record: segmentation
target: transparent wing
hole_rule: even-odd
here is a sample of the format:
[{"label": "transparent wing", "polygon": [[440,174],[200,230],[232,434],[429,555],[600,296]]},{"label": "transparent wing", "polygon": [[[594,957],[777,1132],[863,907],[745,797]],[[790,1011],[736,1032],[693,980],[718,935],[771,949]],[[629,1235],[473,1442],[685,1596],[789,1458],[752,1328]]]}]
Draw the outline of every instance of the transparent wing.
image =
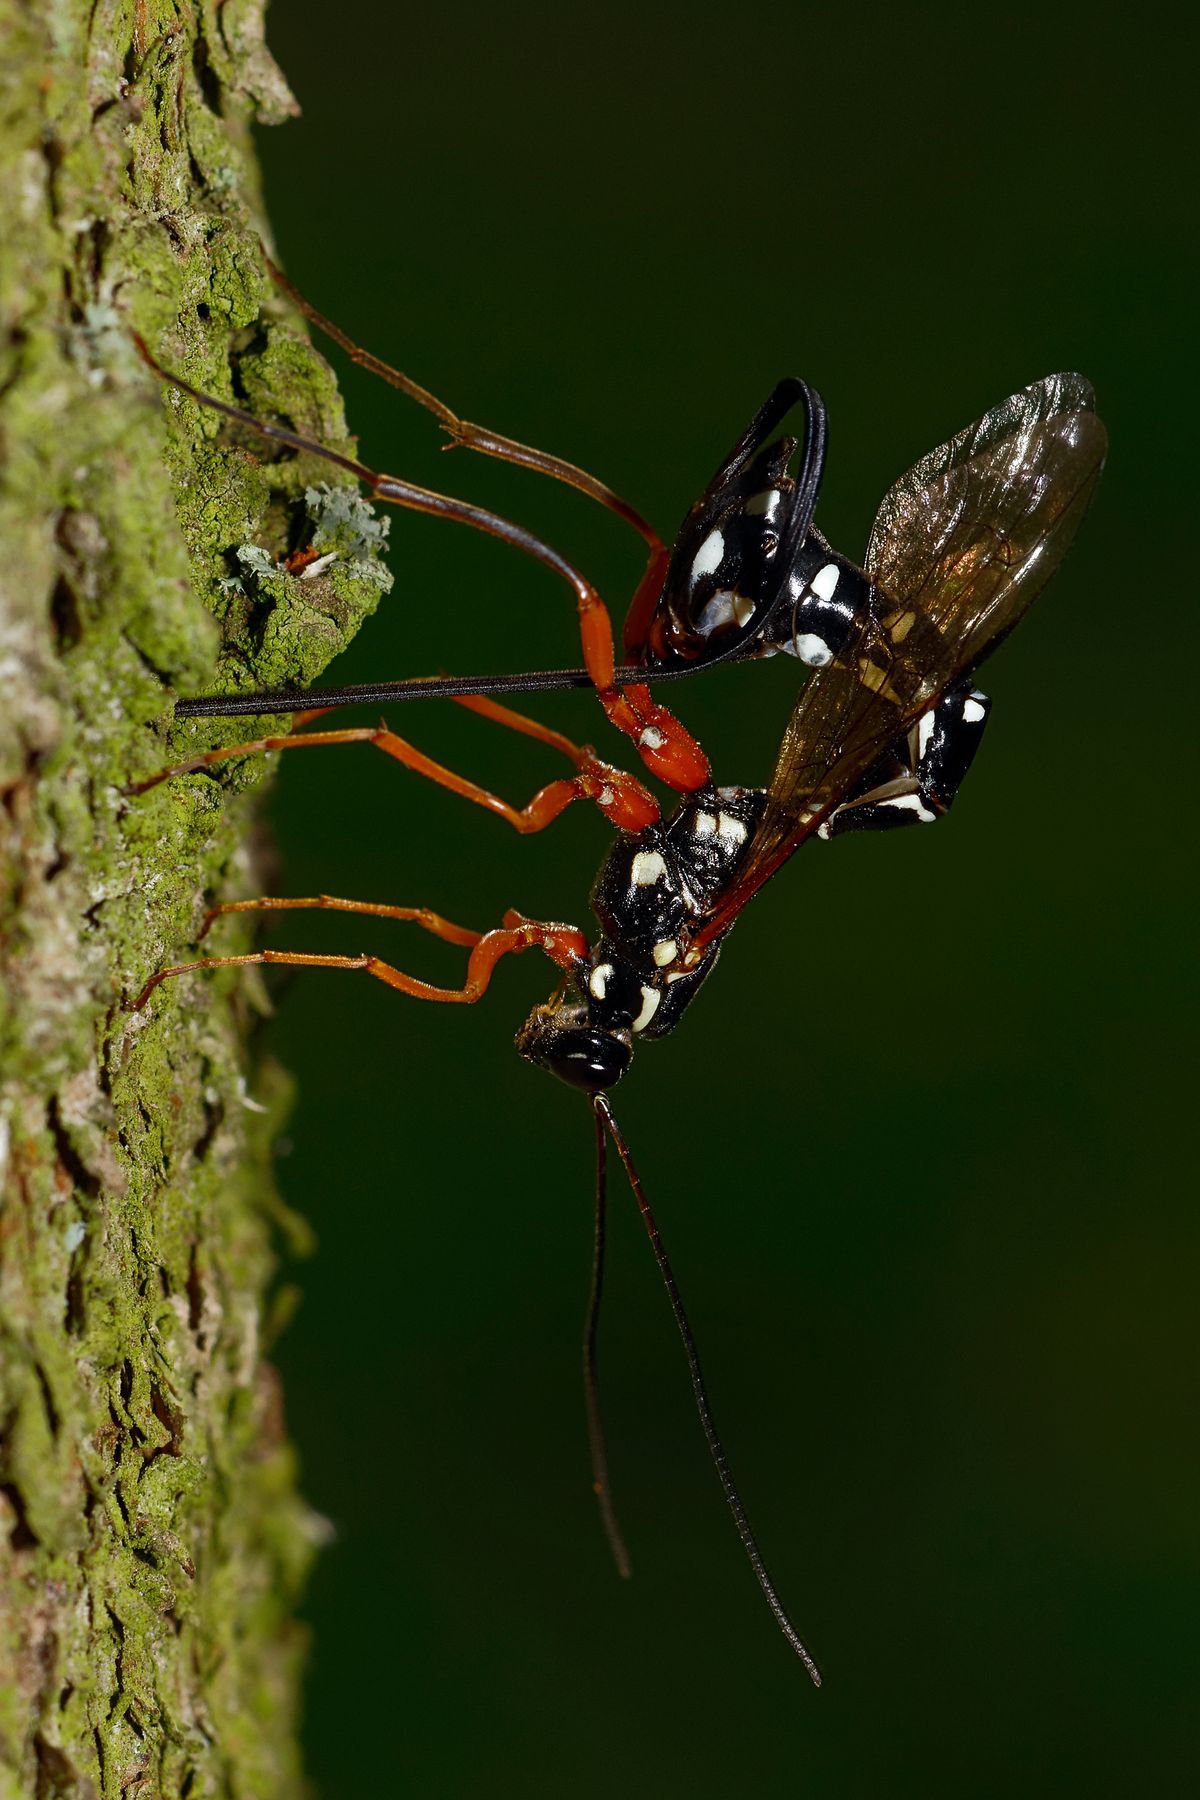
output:
[{"label": "transparent wing", "polygon": [[713,938],[888,747],[897,741],[953,680],[974,668],[1012,630],[1062,559],[1083,516],[1103,463],[1108,438],[1093,409],[1093,389],[1080,375],[1050,376],[1010,398],[915,465],[884,497],[873,528],[865,562],[873,598],[857,636],[834,663],[812,674],[796,702],[769,787],[767,807],[738,885],[700,937]]}]

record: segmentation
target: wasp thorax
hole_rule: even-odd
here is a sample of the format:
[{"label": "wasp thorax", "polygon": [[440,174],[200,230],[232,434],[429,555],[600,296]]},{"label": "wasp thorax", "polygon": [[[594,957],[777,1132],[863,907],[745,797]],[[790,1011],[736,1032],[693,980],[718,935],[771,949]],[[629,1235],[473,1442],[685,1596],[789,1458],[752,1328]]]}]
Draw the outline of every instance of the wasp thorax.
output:
[{"label": "wasp thorax", "polygon": [[573,1086],[595,1094],[608,1090],[625,1074],[632,1057],[632,1046],[628,1033],[603,1030],[588,1022],[587,1007],[559,1000],[535,1007],[514,1040],[519,1054]]}]

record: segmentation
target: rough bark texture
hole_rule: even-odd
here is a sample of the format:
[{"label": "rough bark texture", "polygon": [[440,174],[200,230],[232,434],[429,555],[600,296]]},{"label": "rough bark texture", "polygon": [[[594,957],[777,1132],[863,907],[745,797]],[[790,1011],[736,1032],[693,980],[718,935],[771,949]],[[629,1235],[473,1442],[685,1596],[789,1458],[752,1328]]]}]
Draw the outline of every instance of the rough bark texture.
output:
[{"label": "rough bark texture", "polygon": [[[288,1100],[285,1076],[255,1061],[247,1043],[263,1005],[247,982],[189,979],[161,988],[141,1015],[122,1008],[156,966],[186,954],[210,897],[255,889],[250,837],[260,767],[173,781],[133,799],[126,785],[184,752],[247,734],[229,726],[170,727],[171,693],[314,678],[375,604],[388,578],[372,554],[379,530],[344,496],[310,491],[294,458],[272,461],[190,402],[162,393],[130,349],[130,325],[194,383],[348,447],[333,380],[263,276],[249,121],[280,122],[296,108],[264,45],[260,0],[0,0],[0,976],[0,1176],[0,1800],[39,1796],[296,1796],[302,1789],[294,1737],[302,1636],[290,1614],[321,1526],[298,1499],[275,1378],[262,1357],[287,1296],[268,1301],[274,1231],[297,1229],[273,1197],[270,1134]],[[341,556],[314,581],[281,572],[279,559],[314,536]]]}]

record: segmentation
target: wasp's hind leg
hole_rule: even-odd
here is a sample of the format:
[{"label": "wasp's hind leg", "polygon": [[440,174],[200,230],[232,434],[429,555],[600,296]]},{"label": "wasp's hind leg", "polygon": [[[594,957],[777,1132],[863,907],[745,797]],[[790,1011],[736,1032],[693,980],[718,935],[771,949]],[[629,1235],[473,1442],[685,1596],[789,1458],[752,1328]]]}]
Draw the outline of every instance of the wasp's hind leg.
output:
[{"label": "wasp's hind leg", "polygon": [[[515,808],[494,793],[432,759],[384,726],[322,731],[294,731],[214,749],[166,767],[130,787],[129,793],[142,794],[168,778],[197,772],[227,760],[266,752],[367,743],[430,781],[498,815],[524,835],[547,828],[574,799],[592,799],[609,821],[621,830],[639,831],[659,818],[658,802],[636,777],[599,759],[589,746],[578,746],[540,723],[484,697],[467,696],[459,704],[564,752],[576,764],[576,776],[547,783],[523,808]],[[304,724],[321,717],[328,708],[314,708],[297,716]]]},{"label": "wasp's hind leg", "polygon": [[915,723],[901,749],[878,762],[856,791],[819,826],[817,835],[827,840],[853,830],[884,830],[937,821],[948,811],[979,747],[993,702],[964,678],[950,687],[938,702]]},{"label": "wasp's hind leg", "polygon": [[148,980],[136,998],[125,1003],[126,1011],[140,1012],[156,988],[167,980],[196,971],[256,965],[301,966],[363,972],[410,997],[431,1002],[473,1004],[482,997],[501,958],[536,947],[567,975],[573,975],[584,965],[588,946],[584,933],[568,925],[535,921],[512,909],[505,913],[502,927],[482,933],[458,925],[427,908],[383,905],[322,895],[295,899],[263,898],[217,906],[207,915],[199,936],[203,938],[216,918],[234,912],[327,909],[411,922],[433,935],[470,951],[466,977],[461,987],[448,988],[413,977],[372,954],[342,955],[268,950],[223,956],[205,956],[161,969]]}]

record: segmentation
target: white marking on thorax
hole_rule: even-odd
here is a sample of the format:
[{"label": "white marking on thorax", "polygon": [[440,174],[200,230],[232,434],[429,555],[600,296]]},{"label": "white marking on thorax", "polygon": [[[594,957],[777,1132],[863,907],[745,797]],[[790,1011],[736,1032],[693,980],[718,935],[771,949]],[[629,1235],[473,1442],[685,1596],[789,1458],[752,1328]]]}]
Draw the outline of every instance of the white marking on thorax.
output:
[{"label": "white marking on thorax", "polygon": [[761,516],[771,517],[777,509],[781,497],[779,489],[769,489],[756,494],[745,502],[743,510],[747,516]]},{"label": "white marking on thorax", "polygon": [[589,990],[596,999],[603,1001],[606,996],[607,982],[614,972],[614,966],[610,963],[603,963],[594,967],[588,982]]},{"label": "white marking on thorax", "polygon": [[811,591],[822,601],[827,602],[831,600],[838,584],[839,572],[837,565],[831,563],[822,567],[810,582]]},{"label": "white marking on thorax", "polygon": [[664,878],[667,872],[665,860],[658,851],[643,851],[635,854],[631,868],[631,880],[633,886],[650,886]]},{"label": "white marking on thorax", "polygon": [[706,838],[716,835],[718,828],[717,818],[710,813],[702,811],[696,814],[693,825],[693,833],[698,838]]},{"label": "white marking on thorax", "polygon": [[722,811],[718,816],[717,827],[717,834],[719,838],[732,845],[741,845],[747,838],[747,828],[742,822],[727,812]]},{"label": "white marking on thorax", "polygon": [[833,654],[827,643],[817,635],[812,633],[801,633],[796,636],[788,647],[803,662],[815,668],[824,667],[833,660]]},{"label": "white marking on thorax", "polygon": [[638,740],[640,746],[654,750],[660,749],[666,741],[664,733],[654,725],[648,725],[642,731]]},{"label": "white marking on thorax", "polygon": [[664,967],[676,959],[678,952],[677,940],[663,940],[655,944],[652,949],[652,958],[657,966]]},{"label": "white marking on thorax", "polygon": [[645,1029],[654,1017],[661,1000],[661,992],[657,989],[642,984],[641,990],[643,1005],[637,1017],[632,1023],[631,1030],[636,1033]]},{"label": "white marking on thorax", "polygon": [[963,704],[962,715],[963,723],[974,724],[982,723],[986,716],[986,706],[981,703],[982,696],[977,697],[973,692]]},{"label": "white marking on thorax", "polygon": [[712,573],[719,567],[724,555],[724,540],[720,529],[714,529],[702,543],[693,561],[690,577],[690,585],[694,586],[704,575]]}]

